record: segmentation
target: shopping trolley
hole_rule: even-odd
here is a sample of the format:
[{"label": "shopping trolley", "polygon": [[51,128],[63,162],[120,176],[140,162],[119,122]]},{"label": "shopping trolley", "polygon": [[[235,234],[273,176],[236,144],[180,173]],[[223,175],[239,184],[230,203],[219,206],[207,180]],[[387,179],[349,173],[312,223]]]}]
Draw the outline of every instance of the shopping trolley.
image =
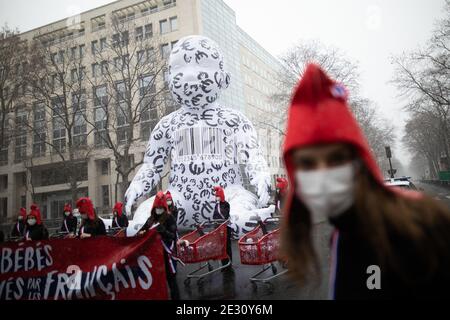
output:
[{"label": "shopping trolley", "polygon": [[[279,260],[279,236],[280,232],[278,225],[280,219],[277,217],[268,218],[263,221],[257,216],[257,225],[254,229],[243,236],[238,242],[241,263],[247,265],[261,265],[262,269],[258,272],[249,278],[250,282],[256,287],[256,283],[263,283],[269,286],[270,290],[273,290],[273,285],[270,281],[286,273],[288,270],[286,269],[279,272],[275,264],[275,262]],[[270,268],[273,274],[262,278],[262,276]]]},{"label": "shopping trolley", "polygon": [[54,233],[49,236],[50,241],[51,240],[58,239],[64,239],[69,238],[69,232],[62,231],[58,231]]},{"label": "shopping trolley", "polygon": [[121,227],[114,228],[110,228],[112,227],[108,228],[106,234],[111,237],[126,237],[126,228],[119,228]]},{"label": "shopping trolley", "polygon": [[[232,260],[228,257],[226,249],[227,237],[227,228],[228,220],[215,220],[211,222],[205,222],[197,226],[195,230],[180,238],[177,244],[177,257],[185,264],[200,263],[199,267],[187,275],[184,284],[189,285],[191,279],[197,279],[197,283],[200,284],[204,278],[230,266]],[[223,260],[228,258],[228,263],[222,266],[214,267],[211,263],[211,261]],[[200,272],[206,268],[209,270],[207,271]]]}]

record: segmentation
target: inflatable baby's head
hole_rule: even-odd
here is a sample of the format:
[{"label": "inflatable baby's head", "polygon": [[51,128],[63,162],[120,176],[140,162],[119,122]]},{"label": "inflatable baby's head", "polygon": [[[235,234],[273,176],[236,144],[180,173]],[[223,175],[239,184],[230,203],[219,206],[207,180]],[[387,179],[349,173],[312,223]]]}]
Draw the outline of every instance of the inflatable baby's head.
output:
[{"label": "inflatable baby's head", "polygon": [[174,47],[170,55],[169,62],[169,86],[175,100],[183,106],[190,108],[203,108],[214,103],[219,98],[221,91],[227,88],[230,82],[230,75],[225,71],[223,57],[217,44],[207,37],[196,35],[181,38]]}]

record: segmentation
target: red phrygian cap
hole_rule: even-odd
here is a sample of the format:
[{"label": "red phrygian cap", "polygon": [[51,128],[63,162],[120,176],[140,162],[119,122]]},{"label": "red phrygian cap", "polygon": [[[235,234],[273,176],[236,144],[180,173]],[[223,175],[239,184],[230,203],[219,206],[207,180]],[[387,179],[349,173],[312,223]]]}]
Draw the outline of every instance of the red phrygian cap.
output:
[{"label": "red phrygian cap", "polygon": [[70,204],[68,203],[67,202],[64,206],[63,212],[70,212],[72,215],[72,208]]},{"label": "red phrygian cap", "polygon": [[33,216],[36,220],[36,224],[39,225],[42,223],[40,210],[38,206],[36,204],[32,204],[30,208],[30,213],[29,211],[28,216]]},{"label": "red phrygian cap", "polygon": [[87,214],[88,218],[88,219],[93,220],[95,219],[95,213],[93,205],[91,199],[87,197],[84,197],[77,200],[76,205],[81,215],[82,214]]},{"label": "red phrygian cap", "polygon": [[[323,143],[344,143],[352,145],[356,150],[359,156],[374,178],[380,185],[384,186],[384,178],[377,164],[366,139],[347,103],[347,91],[342,85],[329,78],[321,68],[314,64],[309,64],[295,91],[289,108],[286,134],[284,145],[283,155],[289,180],[292,186],[289,195],[285,212],[289,212],[296,188],[294,167],[290,161],[289,154],[295,149]],[[389,188],[397,193],[417,197],[417,193],[404,192],[399,188]]]},{"label": "red phrygian cap", "polygon": [[280,191],[283,195],[287,190],[288,186],[288,182],[285,178],[279,177],[276,180],[276,188],[280,189]]},{"label": "red phrygian cap", "polygon": [[220,202],[224,202],[225,200],[225,196],[224,189],[222,187],[218,186],[217,186],[215,187],[214,188],[215,196],[220,198]]},{"label": "red phrygian cap", "polygon": [[163,191],[160,191],[156,194],[155,199],[153,205],[152,210],[158,208],[165,208],[166,212],[170,211],[169,210],[167,203],[166,196]]},{"label": "red phrygian cap", "polygon": [[166,200],[170,200],[169,199],[173,201],[172,195],[171,195],[170,191],[167,191],[165,195],[166,195]]},{"label": "red phrygian cap", "polygon": [[121,217],[123,212],[123,204],[122,202],[118,202],[114,205],[113,212],[117,212],[118,217]]},{"label": "red phrygian cap", "polygon": [[27,215],[26,208],[23,208],[23,207],[19,209],[19,216],[22,216],[25,221]]}]

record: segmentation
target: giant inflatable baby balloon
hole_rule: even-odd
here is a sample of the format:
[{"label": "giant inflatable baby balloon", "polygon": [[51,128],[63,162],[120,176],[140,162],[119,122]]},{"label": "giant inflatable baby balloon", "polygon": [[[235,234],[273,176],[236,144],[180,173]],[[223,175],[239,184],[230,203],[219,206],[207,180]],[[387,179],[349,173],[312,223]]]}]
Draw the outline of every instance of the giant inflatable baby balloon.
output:
[{"label": "giant inflatable baby balloon", "polygon": [[[213,190],[214,186],[222,186],[225,191],[226,200],[230,203],[230,225],[236,238],[252,228],[248,223],[257,214],[263,218],[270,210],[260,209],[268,203],[270,178],[266,162],[262,155],[255,130],[251,122],[241,113],[234,109],[222,106],[217,101],[222,91],[226,89],[230,82],[230,77],[225,68],[222,54],[217,44],[212,40],[202,36],[193,35],[180,39],[174,47],[169,58],[169,84],[173,97],[182,107],[161,119],[151,134],[146,151],[144,161],[125,194],[126,212],[130,214],[132,205],[141,197],[151,192],[160,180],[165,164],[171,164],[168,188],[179,210],[178,221],[178,229],[187,229],[205,221],[212,220],[215,201]],[[133,225],[143,224],[150,214],[153,197],[141,203],[134,216]],[[258,197],[243,187],[243,174],[247,175],[251,184],[255,187]]]}]

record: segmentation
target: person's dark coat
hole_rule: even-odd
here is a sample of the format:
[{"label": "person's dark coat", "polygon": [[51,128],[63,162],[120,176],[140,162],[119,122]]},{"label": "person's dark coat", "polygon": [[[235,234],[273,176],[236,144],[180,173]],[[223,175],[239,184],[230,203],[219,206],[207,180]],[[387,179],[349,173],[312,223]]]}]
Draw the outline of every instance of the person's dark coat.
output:
[{"label": "person's dark coat", "polygon": [[73,233],[75,234],[76,233],[77,225],[77,218],[70,214],[71,215],[67,216],[63,219],[60,231],[62,232]]},{"label": "person's dark coat", "polygon": [[18,220],[12,227],[10,234],[11,237],[16,238],[20,238],[24,236],[26,228],[26,225],[24,220]]},{"label": "person's dark coat", "polygon": [[170,214],[174,217],[175,221],[177,221],[178,217],[178,210],[177,205],[176,207],[173,203],[171,206],[168,206]]},{"label": "person's dark coat", "polygon": [[228,202],[224,201],[222,202],[220,202],[216,203],[214,210],[213,217],[213,219],[218,220],[225,220],[229,219],[230,215],[230,205]]},{"label": "person's dark coat", "polygon": [[28,225],[27,226],[25,236],[26,239],[35,241],[38,240],[48,240],[49,236],[49,234],[46,228],[43,224],[36,224],[32,226]]},{"label": "person's dark coat", "polygon": [[4,242],[5,241],[5,237],[3,232],[4,231],[0,230],[0,243]]},{"label": "person's dark coat", "polygon": [[127,228],[129,224],[129,222],[127,216],[124,214],[123,214],[119,216],[118,215],[113,217],[112,224],[112,228]]},{"label": "person's dark coat", "polygon": [[89,234],[93,237],[106,235],[106,229],[103,221],[99,218],[95,218],[94,220],[90,219],[85,219],[82,224],[79,231],[79,235],[80,237],[82,233],[86,233]]},{"label": "person's dark coat", "polygon": [[[226,220],[230,218],[230,204],[225,201],[221,201],[217,203],[214,209],[213,218],[213,219],[218,220]],[[231,260],[232,260],[232,251],[231,242],[232,234],[232,230],[233,229],[228,226],[227,227],[227,253]],[[222,265],[224,265],[228,263],[228,259],[223,259],[222,261]]]},{"label": "person's dark coat", "polygon": [[[446,256],[439,262],[438,271],[434,273],[431,278],[424,278],[426,272],[418,260],[420,256],[411,246],[410,242],[389,230],[393,245],[393,249],[400,259],[401,265],[395,269],[400,271],[410,279],[414,279],[414,283],[406,282],[403,277],[390,266],[382,266],[378,260],[375,250],[365,241],[366,237],[358,232],[355,212],[351,209],[345,213],[329,220],[335,226],[338,232],[334,237],[334,243],[332,251],[336,251],[335,266],[331,271],[334,278],[334,287],[332,282],[332,298],[339,300],[346,299],[373,299],[414,298],[450,298],[449,288],[450,284],[450,259]],[[367,284],[375,284],[374,276],[376,271],[367,268],[374,266],[380,267],[380,289],[369,289]]]},{"label": "person's dark coat", "polygon": [[166,246],[170,247],[172,244],[172,242],[176,240],[177,230],[177,225],[175,219],[172,215],[168,214],[164,214],[159,217],[155,214],[148,218],[146,222],[142,227],[140,231],[148,231],[156,222],[161,224],[155,229],[160,235]]}]

